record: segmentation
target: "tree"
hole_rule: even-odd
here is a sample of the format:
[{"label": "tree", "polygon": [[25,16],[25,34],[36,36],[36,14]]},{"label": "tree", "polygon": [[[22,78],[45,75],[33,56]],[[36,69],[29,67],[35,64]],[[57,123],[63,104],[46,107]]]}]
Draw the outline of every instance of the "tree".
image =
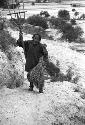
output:
[{"label": "tree", "polygon": [[70,20],[70,16],[69,11],[65,10],[60,10],[58,13],[58,18],[62,18],[60,19],[65,20],[67,21]]},{"label": "tree", "polygon": [[76,11],[74,14],[75,18],[79,15],[79,12]]}]

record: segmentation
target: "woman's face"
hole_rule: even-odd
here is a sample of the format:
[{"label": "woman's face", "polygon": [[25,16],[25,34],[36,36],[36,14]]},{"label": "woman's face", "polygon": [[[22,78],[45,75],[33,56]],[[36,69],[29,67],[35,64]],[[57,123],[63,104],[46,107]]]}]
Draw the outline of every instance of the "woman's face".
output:
[{"label": "woman's face", "polygon": [[33,39],[35,43],[36,43],[40,42],[39,35],[35,35]]}]

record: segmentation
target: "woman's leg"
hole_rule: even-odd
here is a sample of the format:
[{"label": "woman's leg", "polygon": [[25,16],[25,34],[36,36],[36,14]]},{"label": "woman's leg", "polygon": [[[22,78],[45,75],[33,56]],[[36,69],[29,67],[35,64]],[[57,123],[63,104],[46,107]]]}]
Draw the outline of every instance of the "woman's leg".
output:
[{"label": "woman's leg", "polygon": [[34,87],[33,83],[30,79],[30,72],[28,72],[27,77],[28,81],[30,82],[29,91],[33,91],[33,87]]},{"label": "woman's leg", "polygon": [[43,77],[40,82],[39,80],[39,93],[43,93],[44,81]]}]

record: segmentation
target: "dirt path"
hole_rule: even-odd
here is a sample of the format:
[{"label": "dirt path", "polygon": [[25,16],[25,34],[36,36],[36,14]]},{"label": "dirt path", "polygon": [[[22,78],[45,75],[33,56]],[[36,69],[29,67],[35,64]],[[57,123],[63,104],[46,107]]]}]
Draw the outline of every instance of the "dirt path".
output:
[{"label": "dirt path", "polygon": [[24,87],[20,89],[16,89],[12,90],[5,88],[2,89],[0,93],[0,121],[1,121],[0,125],[16,125],[14,124],[21,125],[38,125],[38,122],[41,122],[37,120],[43,119],[42,118],[43,114],[46,109],[49,108],[49,101],[46,96],[44,92],[44,94],[39,94],[38,91],[30,92],[28,92],[27,85],[24,86]]},{"label": "dirt path", "polygon": [[[1,91],[0,89],[0,125],[55,125],[54,122],[58,123],[58,125],[60,125],[60,122],[67,125],[68,125],[75,120],[74,119],[71,122],[69,118],[74,116],[74,115],[78,113],[78,116],[80,112],[78,108],[79,107],[85,106],[85,101],[80,98],[80,94],[73,91],[75,90],[76,85],[66,82],[61,83],[59,82],[50,82],[49,78],[47,81],[45,81],[44,93],[43,94],[39,94],[37,89],[35,87],[34,92],[29,92],[28,89],[29,84],[26,79],[23,87],[16,89],[9,89],[4,87]],[[80,119],[80,122],[77,118],[77,121],[83,125],[83,123]],[[77,124],[75,125],[79,125],[81,124]],[[82,113],[80,116],[80,118],[82,114],[83,115]],[[73,125],[75,124],[70,124]]]},{"label": "dirt path", "polygon": [[[46,100],[44,96],[45,96],[44,94],[40,94],[36,91],[37,92],[28,92],[28,90],[26,86],[22,87],[24,88],[18,89],[10,90],[6,88],[2,89],[2,91],[0,93],[0,117],[1,123],[0,125],[16,125],[14,124],[21,125],[37,125],[37,119],[39,119],[40,115],[44,111],[44,107],[40,108],[41,103],[45,101]],[[40,110],[41,108],[41,112]]]}]

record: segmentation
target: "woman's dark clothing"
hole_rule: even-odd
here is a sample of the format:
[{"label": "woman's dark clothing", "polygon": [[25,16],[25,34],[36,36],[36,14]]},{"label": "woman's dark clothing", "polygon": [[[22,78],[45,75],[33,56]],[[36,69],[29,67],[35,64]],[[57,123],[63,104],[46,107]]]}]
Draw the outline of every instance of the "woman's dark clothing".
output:
[{"label": "woman's dark clothing", "polygon": [[[45,46],[42,44],[40,42],[35,44],[33,40],[29,40],[27,41],[23,41],[24,43],[24,48],[25,50],[24,51],[26,60],[25,69],[28,73],[30,70],[31,70],[38,64],[39,60],[40,57],[43,56],[46,58],[48,57],[48,53]],[[23,44],[21,40],[20,39],[18,40],[17,41],[18,46],[23,48],[23,45],[21,44]]]}]

